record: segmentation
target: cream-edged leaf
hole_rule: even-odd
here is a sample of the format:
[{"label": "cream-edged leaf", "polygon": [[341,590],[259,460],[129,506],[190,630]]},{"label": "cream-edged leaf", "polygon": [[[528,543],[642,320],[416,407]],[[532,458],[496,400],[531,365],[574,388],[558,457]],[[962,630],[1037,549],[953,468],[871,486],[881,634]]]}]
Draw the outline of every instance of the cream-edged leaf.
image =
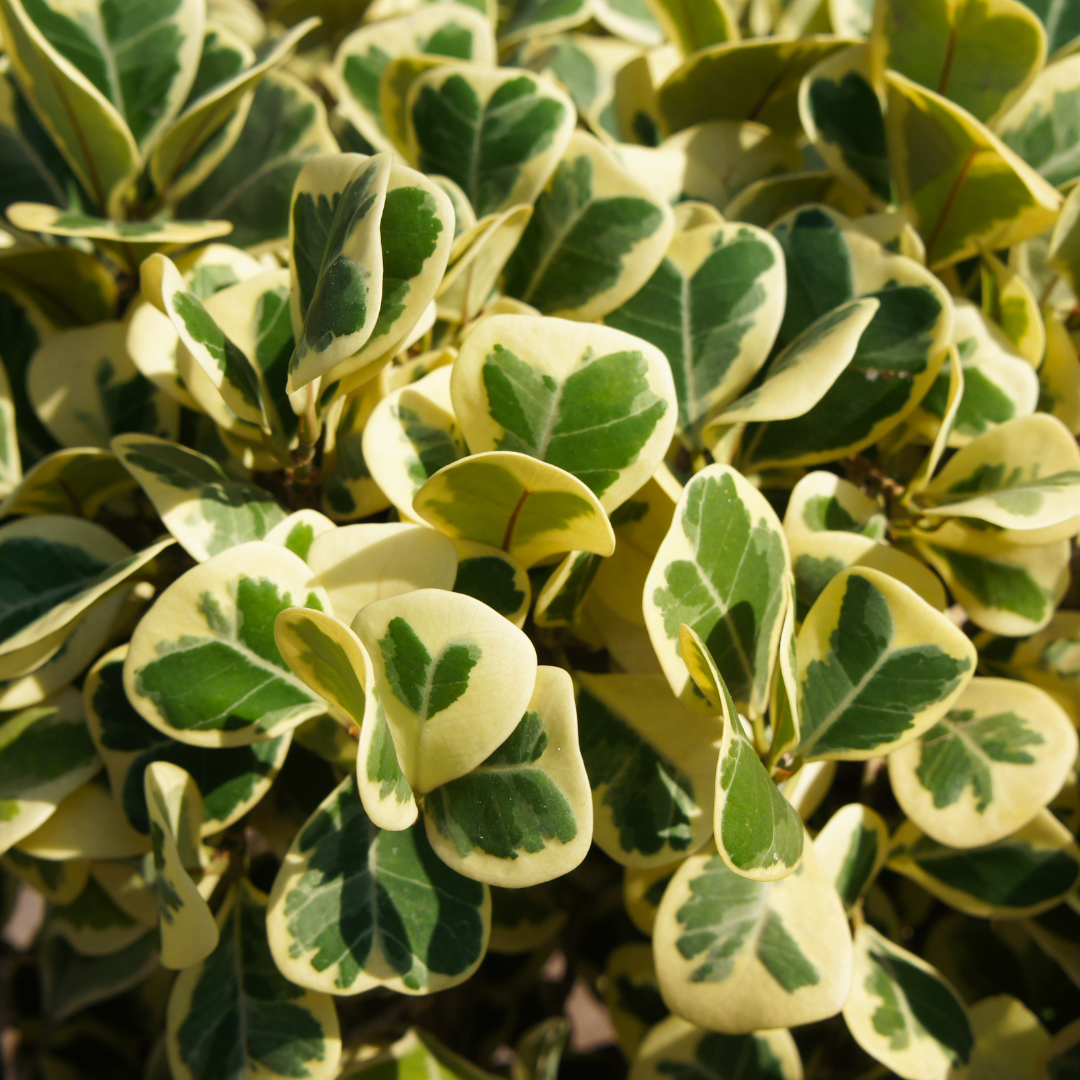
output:
[{"label": "cream-edged leaf", "polygon": [[784,583],[788,561],[787,544],[778,518],[763,496],[736,471],[724,465],[712,465],[696,474],[683,490],[669,533],[660,547],[646,581],[644,597],[645,620],[653,644],[674,693],[690,709],[702,707],[679,651],[679,627],[686,622],[703,639],[736,704],[754,716],[764,713],[776,657],[776,650],[788,596]]},{"label": "cream-edged leaf", "polygon": [[198,838],[203,819],[201,795],[191,776],[182,768],[163,761],[150,763],[144,774],[145,794],[149,816],[155,872],[155,885],[159,905],[160,955],[163,966],[174,969],[186,968],[205,959],[218,944],[218,929],[207,902],[199,892],[190,872],[199,870]]},{"label": "cream-edged leaf", "polygon": [[109,895],[91,875],[76,899],[52,907],[43,935],[46,939],[61,937],[75,952],[88,957],[104,957],[127,947],[146,934],[146,927],[116,905]]},{"label": "cream-edged leaf", "polygon": [[278,965],[294,983],[329,993],[351,995],[382,985],[406,994],[425,994],[463,982],[478,966],[486,950],[491,918],[489,886],[467,879],[443,863],[432,850],[421,822],[402,832],[380,831],[365,814],[354,777],[349,777],[330,794],[296,836],[277,877],[271,897],[268,924],[270,948]]},{"label": "cream-edged leaf", "polygon": [[740,1080],[802,1080],[803,1070],[798,1048],[791,1034],[783,1028],[738,1034],[727,1034],[698,1027],[677,1016],[670,1016],[648,1031],[631,1063],[629,1080],[661,1080],[673,1076],[697,1077],[701,1076],[736,1077]]},{"label": "cream-edged leaf", "polygon": [[851,911],[862,899],[884,865],[889,852],[889,830],[882,818],[872,809],[859,803],[849,803],[833,814],[814,840],[814,847],[824,874],[833,882],[847,911]]},{"label": "cream-edged leaf", "polygon": [[821,1020],[839,1012],[849,991],[852,966],[851,939],[840,898],[820,867],[809,843],[797,871],[777,882],[757,882],[731,872],[717,853],[707,850],[692,856],[678,868],[661,901],[654,931],[654,950],[662,995],[673,1012],[694,1024],[734,1035]]},{"label": "cream-edged leaf", "polygon": [[169,1070],[177,1080],[199,1080],[228,1061],[240,1076],[260,1075],[268,1080],[304,1075],[311,1080],[330,1080],[338,1074],[341,1046],[338,1019],[331,997],[295,986],[277,968],[266,936],[273,917],[267,913],[267,897],[244,880],[234,885],[217,915],[219,943],[207,958],[179,974],[170,993],[166,1014],[166,1043]]},{"label": "cream-edged leaf", "polygon": [[889,755],[889,774],[894,794],[907,815],[936,841],[956,848],[979,847],[1002,839],[1033,820],[1071,774],[1077,751],[1077,732],[1067,714],[1044,690],[1012,679],[976,678],[970,682],[947,714],[917,740]]},{"label": "cream-edged leaf", "polygon": [[729,692],[705,644],[689,626],[684,624],[680,629],[679,641],[681,653],[695,683],[712,707],[721,714],[724,727],[717,768],[713,836],[718,850],[726,865],[737,874],[758,881],[773,881],[786,877],[795,870],[802,856],[804,837],[803,822],[769,775],[746,731]]},{"label": "cream-edged leaf", "polygon": [[1047,810],[1041,810],[1032,822],[1005,838],[989,845],[960,849],[944,846],[922,832],[914,822],[906,822],[894,835],[888,865],[957,910],[978,918],[1015,918],[1036,915],[1057,905],[1075,886],[1080,876],[1080,852],[1071,833]]},{"label": "cream-edged leaf", "polygon": [[676,420],[675,395],[670,369],[659,349],[622,331],[560,319],[499,315],[481,320],[465,338],[451,375],[451,396],[462,433],[473,454],[497,450],[524,453],[571,473],[595,494],[607,511],[614,510],[656,470],[672,437]]},{"label": "cream-edged leaf", "polygon": [[533,215],[505,269],[504,287],[507,294],[532,305],[544,314],[591,321],[610,313],[639,290],[656,270],[674,232],[674,217],[667,202],[625,172],[611,153],[594,137],[578,130],[573,134],[550,180],[536,199]]},{"label": "cream-edged leaf", "polygon": [[338,527],[329,518],[315,510],[301,509],[291,514],[268,531],[263,539],[269,543],[278,543],[306,561],[315,538]]},{"label": "cream-edged leaf", "polygon": [[19,842],[20,849],[36,858],[58,860],[82,858],[111,860],[140,855],[150,850],[149,838],[135,831],[128,823],[103,783],[92,780],[65,797],[41,826]]},{"label": "cream-edged leaf", "polygon": [[277,545],[254,542],[234,547],[188,571],[163,592],[135,630],[124,668],[124,686],[131,703],[150,724],[177,740],[198,746],[240,746],[281,735],[325,708],[288,669],[274,640],[274,621],[279,612],[296,605],[326,611],[330,606],[327,594],[312,578],[308,566],[295,554]]},{"label": "cream-edged leaf", "polygon": [[379,694],[406,777],[414,790],[423,794],[472,770],[498,748],[517,726],[534,691],[537,663],[534,647],[525,635],[495,611],[471,597],[435,589],[422,589],[366,605],[355,618],[353,628],[370,655]]},{"label": "cream-edged leaf", "polygon": [[529,610],[532,594],[530,579],[521,564],[505,551],[470,540],[455,540],[458,559],[453,591],[479,600],[498,612],[519,628],[523,626]]},{"label": "cream-edged leaf", "polygon": [[875,569],[851,568],[840,572],[824,589],[804,622],[797,639],[800,687],[801,757],[863,760],[888,752],[919,736],[941,718],[955,702],[974,672],[976,653],[969,639],[951,622],[907,586]]},{"label": "cream-edged leaf", "polygon": [[162,520],[191,556],[202,562],[239,544],[264,538],[286,516],[269,493],[253,484],[233,479],[210,457],[178,444],[144,435],[123,435],[112,439],[112,449],[123,465],[145,491]]},{"label": "cream-edged leaf", "polygon": [[549,556],[579,549],[606,556],[614,552],[614,532],[600,501],[586,484],[565,470],[528,455],[507,450],[474,454],[439,470],[421,486],[412,503],[415,514],[454,539],[472,540],[505,550],[527,568]]},{"label": "cream-edged leaf", "polygon": [[783,526],[790,544],[799,534],[840,531],[856,533],[877,540],[885,538],[886,520],[877,502],[850,482],[828,472],[816,471],[806,474],[792,489],[783,520]]},{"label": "cream-edged leaf", "polygon": [[603,318],[606,324],[643,338],[664,351],[672,370],[678,405],[678,426],[686,437],[717,407],[741,391],[766,361],[782,319],[786,292],[782,252],[771,235],[752,226],[720,222],[677,230],[653,275],[636,293]]},{"label": "cream-edged leaf", "polygon": [[83,695],[88,727],[109,774],[111,791],[128,823],[139,833],[149,834],[150,826],[144,788],[144,773],[150,764],[161,761],[180,767],[192,776],[201,796],[203,817],[200,829],[202,836],[217,833],[241,817],[266,794],[283,764],[290,745],[289,734],[239,747],[195,746],[175,740],[147,722],[132,706],[123,687],[123,666],[129,650],[126,643],[105,654],[93,665],[84,682]]},{"label": "cream-edged leaf", "polygon": [[532,203],[549,179],[572,136],[576,113],[571,99],[554,83],[521,70],[460,64],[428,70],[412,82],[407,99],[408,143],[412,159],[423,172],[441,174],[456,182],[469,198],[478,218],[520,203]]},{"label": "cream-edged leaf", "polygon": [[1080,57],[1070,55],[1045,67],[1022,95],[995,125],[995,129],[1005,144],[1054,186],[1065,184],[1080,174],[1080,161],[1069,133],[1068,115],[1080,96]]},{"label": "cream-edged leaf", "polygon": [[525,887],[569,873],[584,857],[592,838],[593,805],[588,778],[579,748],[573,683],[562,669],[542,666],[537,669],[536,686],[525,713],[511,734],[488,758],[465,775],[435,788],[424,797],[424,814],[428,838],[434,851],[451,867],[473,879],[507,887]]},{"label": "cream-edged leaf", "polygon": [[859,923],[855,937],[852,991],[842,1011],[849,1030],[862,1048],[897,1075],[912,1080],[948,1080],[954,1069],[962,1069],[969,1061],[974,1045],[974,1034],[963,1001],[940,973],[914,954],[894,944],[867,923]]},{"label": "cream-edged leaf", "polygon": [[706,843],[712,831],[717,762],[722,734],[719,722],[688,712],[673,696],[662,675],[587,675],[579,672],[578,719],[582,754],[593,792],[594,840],[608,856],[627,867],[648,868],[673,864]]}]

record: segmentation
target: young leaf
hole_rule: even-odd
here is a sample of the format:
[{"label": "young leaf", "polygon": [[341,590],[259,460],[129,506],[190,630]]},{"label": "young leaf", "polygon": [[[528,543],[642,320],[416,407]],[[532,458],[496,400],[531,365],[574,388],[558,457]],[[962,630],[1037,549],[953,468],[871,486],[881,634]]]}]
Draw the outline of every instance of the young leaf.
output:
[{"label": "young leaf", "polygon": [[533,693],[537,661],[534,648],[526,636],[496,612],[470,597],[434,589],[422,589],[367,605],[357,616],[352,626],[370,656],[379,693],[406,778],[413,789],[423,794],[472,770],[498,748],[517,726]]},{"label": "young leaf", "polygon": [[[687,622],[705,643],[736,703],[754,715],[761,715],[765,709],[787,597],[784,581],[788,561],[787,546],[778,518],[763,496],[732,468],[716,464],[698,472],[683,490],[671,529],[658,552],[646,582],[644,601],[646,626],[673,692],[690,709],[702,707],[679,651],[678,637],[680,625]],[[745,610],[751,617],[735,614]]]},{"label": "young leaf", "polygon": [[32,833],[52,815],[61,801],[88,781],[102,766],[87,729],[77,691],[61,693],[51,705],[23,711],[7,719],[0,728],[0,805],[3,809],[0,825],[0,850],[6,851]]},{"label": "young leaf", "polygon": [[648,1032],[631,1064],[629,1080],[664,1080],[672,1076],[685,1077],[712,1076],[742,1080],[799,1080],[803,1075],[802,1065],[795,1041],[786,1029],[779,1029],[734,1035],[704,1030],[675,1015],[660,1022]]},{"label": "young leaf", "polygon": [[68,16],[44,4],[32,5],[31,11],[19,0],[5,0],[0,6],[0,26],[8,55],[22,91],[31,104],[36,115],[96,205],[110,215],[119,214],[139,166],[139,149],[126,122],[107,96],[101,81],[109,78],[105,69],[97,64],[93,81],[71,59],[72,55],[91,62],[95,47],[83,29]]},{"label": "young leaf", "polygon": [[914,739],[935,724],[954,703],[973,674],[976,655],[970,640],[951,622],[900,582],[876,570],[855,568],[842,571],[825,587],[803,624],[797,639],[800,689],[801,757],[863,760],[886,753]]},{"label": "young leaf", "polygon": [[670,241],[665,256],[649,280],[634,295],[603,317],[606,324],[646,339],[663,351],[671,366],[678,404],[678,427],[685,434],[691,433],[714,409],[739,393],[765,362],[782,320],[786,290],[782,253],[771,235],[751,226],[719,222],[677,231]]},{"label": "young leaf", "polygon": [[654,950],[663,999],[678,1016],[707,1029],[733,1035],[816,1021],[839,1013],[850,987],[852,959],[851,939],[840,899],[818,865],[812,845],[808,844],[799,868],[779,882],[757,882],[731,872],[717,853],[707,850],[690,857],[678,868],[661,901],[654,932]]},{"label": "young leaf", "polygon": [[575,550],[590,551],[606,557],[615,549],[612,527],[599,500],[581,480],[562,469],[521,453],[501,451],[473,455],[441,469],[422,485],[412,503],[417,516],[455,539],[472,540],[505,550],[526,568],[549,556]]},{"label": "young leaf", "polygon": [[192,449],[144,435],[124,435],[113,438],[112,449],[123,465],[145,491],[163,521],[193,558],[202,562],[239,544],[262,538],[286,516],[268,492],[252,484],[233,479],[212,459]]},{"label": "young leaf", "polygon": [[388,523],[343,526],[323,534],[312,543],[307,559],[318,583],[328,592],[335,617],[348,625],[368,603],[421,589],[451,590],[457,569],[457,556],[453,541],[432,529],[417,525]]},{"label": "young leaf", "polygon": [[274,620],[280,611],[299,604],[326,611],[330,605],[326,592],[312,581],[310,569],[296,555],[277,545],[255,542],[232,548],[185,573],[164,591],[136,628],[124,667],[124,687],[132,704],[151,725],[175,739],[196,746],[240,746],[281,735],[325,708],[287,668],[273,637]]},{"label": "young leaf", "polygon": [[895,796],[908,817],[936,841],[957,848],[977,847],[1001,840],[1031,821],[1071,774],[1077,751],[1077,734],[1069,717],[1044,690],[1015,680],[973,678],[947,715],[919,738],[889,756],[890,779]]},{"label": "young leaf", "polygon": [[410,827],[417,818],[417,804],[402,769],[373,675],[371,662],[362,643],[347,626],[327,614],[295,607],[280,614],[275,623],[275,641],[292,671],[327,702],[338,720],[360,729],[360,743],[356,757],[356,772],[360,796],[366,812],[378,829],[398,830]]},{"label": "young leaf", "polygon": [[499,315],[481,320],[465,339],[451,376],[451,395],[464,438],[473,453],[501,450],[524,453],[565,470],[590,488],[610,513],[655,472],[672,437],[676,420],[675,395],[669,366],[659,349],[622,331],[560,319]]},{"label": "young leaf", "polygon": [[951,100],[983,123],[990,124],[1017,99],[1043,65],[1046,55],[1046,36],[1038,18],[1027,5],[1011,0],[999,0],[972,8],[954,8],[944,0],[921,0],[915,5],[886,0],[876,8],[870,41],[878,71],[889,68]]},{"label": "young leaf", "polygon": [[265,896],[244,880],[232,888],[217,917],[219,944],[206,959],[180,973],[170,993],[166,1016],[166,1043],[169,1069],[176,1080],[202,1080],[209,1077],[262,1075],[269,1080],[305,1076],[311,1080],[329,1080],[337,1075],[341,1050],[338,1020],[332,999],[326,995],[305,990],[288,981],[277,969],[267,938],[268,920]]},{"label": "young leaf", "polygon": [[569,873],[584,857],[592,838],[592,803],[589,781],[579,750],[573,684],[562,668],[538,667],[534,694],[514,731],[487,759],[463,776],[435,788],[424,798],[425,825],[432,848],[446,864],[473,879],[507,887],[525,887]]},{"label": "young leaf", "polygon": [[578,716],[582,755],[593,791],[594,839],[605,853],[626,867],[643,868],[671,865],[702,846],[712,832],[717,762],[721,735],[719,722],[688,713],[672,695],[663,677],[656,675],[579,675]]},{"label": "young leaf", "polygon": [[541,313],[589,321],[605,316],[635,294],[654,272],[674,232],[674,219],[667,202],[656,197],[648,187],[633,180],[594,136],[575,131],[545,189],[537,196],[534,212],[518,246],[506,266],[505,292],[537,308]]},{"label": "young leaf", "polygon": [[773,881],[786,877],[795,870],[802,856],[804,829],[799,816],[774,783],[747,735],[740,716],[705,644],[692,628],[684,623],[679,634],[680,650],[691,676],[711,707],[722,714],[724,728],[717,768],[713,835],[718,850],[726,865],[737,874],[758,881]]},{"label": "young leaf", "polygon": [[364,813],[354,777],[345,779],[320,806],[296,836],[279,873],[271,895],[268,928],[270,948],[279,967],[293,983],[330,993],[350,996],[381,985],[405,994],[426,994],[461,983],[475,971],[486,950],[491,918],[491,903],[489,887],[464,877],[445,865],[431,849],[422,823],[400,832],[381,832]]},{"label": "young leaf", "polygon": [[478,218],[523,203],[532,203],[548,181],[572,136],[576,113],[569,97],[554,84],[523,71],[487,68],[477,65],[457,64],[436,68],[420,75],[410,87],[407,108],[409,153],[422,171],[446,176],[458,184],[470,200]]},{"label": "young leaf", "polygon": [[[981,251],[1005,248],[1046,231],[1051,226],[1061,206],[1061,195],[968,113],[932,91],[926,90],[895,71],[885,74],[887,102],[886,127],[890,166],[902,207],[926,244],[928,265],[933,268],[949,265]],[[919,170],[916,160],[931,139],[940,148],[940,165],[932,177]]]},{"label": "young leaf", "polygon": [[349,34],[338,47],[334,57],[331,79],[340,109],[361,135],[377,150],[395,150],[384,128],[379,102],[380,79],[391,59],[424,54],[449,57],[485,66],[494,65],[496,58],[495,42],[490,21],[473,7],[460,3],[441,3],[417,9],[399,17],[366,24]]},{"label": "young leaf", "polygon": [[821,35],[792,40],[773,38],[719,44],[701,50],[689,58],[666,79],[658,94],[660,108],[670,131],[677,131],[706,120],[753,120],[765,124],[780,135],[795,135],[799,130],[797,100],[799,84],[809,70],[832,53],[857,42],[849,39]]},{"label": "young leaf", "polygon": [[789,543],[801,534],[839,531],[856,533],[877,540],[884,539],[887,522],[877,502],[851,483],[831,473],[818,471],[806,474],[793,488],[783,520],[783,526]]},{"label": "young leaf", "polygon": [[843,1009],[844,1020],[856,1041],[864,1050],[899,1076],[944,1080],[969,1062],[974,1044],[974,1034],[962,1000],[941,974],[917,956],[893,944],[867,923],[860,922],[856,931],[852,991]]},{"label": "young leaf", "polygon": [[883,867],[889,852],[889,831],[887,825],[875,811],[859,803],[850,803],[835,812],[814,840],[815,850],[825,876],[832,880],[848,913],[859,903]]},{"label": "young leaf", "polygon": [[233,748],[195,746],[176,741],[146,722],[129,702],[123,686],[123,667],[129,650],[125,643],[102,656],[88,673],[82,690],[89,731],[107,768],[112,793],[129,824],[139,833],[149,834],[150,824],[144,790],[144,773],[149,765],[159,761],[178,766],[191,775],[201,795],[203,816],[200,832],[203,836],[216,834],[241,817],[266,794],[284,762],[290,743],[290,734]]},{"label": "young leaf", "polygon": [[161,963],[167,968],[182,969],[203,961],[218,945],[218,929],[207,903],[190,875],[190,871],[200,869],[198,839],[203,817],[200,793],[191,776],[179,767],[166,762],[153,762],[144,772],[145,796],[149,814],[155,872],[155,883],[160,913]]},{"label": "young leaf", "polygon": [[1028,825],[994,844],[964,849],[948,848],[922,833],[914,822],[906,822],[894,836],[888,865],[957,910],[978,918],[1019,918],[1038,914],[1057,905],[1080,879],[1080,852],[1070,832],[1045,809]]}]

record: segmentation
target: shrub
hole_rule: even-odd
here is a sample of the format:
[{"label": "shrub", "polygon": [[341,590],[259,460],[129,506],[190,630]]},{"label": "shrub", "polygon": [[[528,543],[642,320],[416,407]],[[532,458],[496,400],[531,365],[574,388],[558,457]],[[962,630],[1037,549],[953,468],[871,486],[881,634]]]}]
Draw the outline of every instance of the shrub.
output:
[{"label": "shrub", "polygon": [[1069,571],[1080,522],[1080,166],[1073,116],[1080,104],[1076,5],[996,4],[566,0],[346,3],[228,0],[0,0],[3,246],[0,256],[0,842],[7,939],[2,962],[5,1076],[210,1079],[405,1077],[631,1078],[1053,1078],[1075,1075],[1080,1059],[1079,616]]}]

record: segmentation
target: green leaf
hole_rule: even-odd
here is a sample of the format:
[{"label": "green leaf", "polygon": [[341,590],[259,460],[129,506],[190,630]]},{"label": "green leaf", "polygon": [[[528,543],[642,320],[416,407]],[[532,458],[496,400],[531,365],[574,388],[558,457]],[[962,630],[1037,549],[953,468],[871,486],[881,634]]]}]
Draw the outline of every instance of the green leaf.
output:
[{"label": "green leaf", "polygon": [[663,1020],[647,1033],[633,1061],[632,1068],[635,1080],[666,1080],[671,1076],[683,1080],[696,1080],[700,1077],[716,1077],[722,1080],[798,1080],[803,1074],[798,1048],[790,1033],[783,1029],[733,1035],[705,1030],[674,1016]]},{"label": "green leaf", "polygon": [[601,558],[593,553],[583,552],[571,552],[555,569],[538,593],[533,615],[536,625],[540,627],[570,626],[578,621],[585,601],[602,563]]},{"label": "green leaf", "polygon": [[721,732],[718,722],[688,713],[672,695],[664,680],[658,675],[579,675],[578,718],[582,754],[593,792],[594,840],[607,855],[626,866],[640,868],[670,865],[706,844],[713,826],[714,787]]},{"label": "green leaf", "polygon": [[953,705],[974,672],[975,649],[957,627],[905,585],[876,570],[855,568],[842,571],[826,586],[804,622],[797,641],[800,687],[801,757],[864,760],[897,748],[933,726]]},{"label": "green leaf", "polygon": [[950,6],[945,0],[918,0],[914,3],[885,0],[876,10],[871,43],[881,70],[887,67],[951,100],[982,122],[990,125],[1023,91],[1043,65],[1046,55],[1046,37],[1038,18],[1022,4],[987,3],[961,9]]},{"label": "green leaf", "polygon": [[737,705],[759,716],[765,710],[787,598],[784,580],[788,561],[787,545],[778,519],[762,495],[735,471],[724,465],[713,465],[696,474],[683,491],[669,533],[657,553],[644,588],[645,620],[655,650],[674,693],[688,708],[700,710],[703,706],[678,649],[679,627],[685,622],[702,638]]},{"label": "green leaf", "polygon": [[678,404],[678,428],[687,436],[713,411],[739,393],[765,362],[781,323],[785,290],[782,254],[772,236],[751,226],[719,223],[707,224],[676,232],[660,265],[637,293],[605,316],[605,323],[643,338],[664,351],[672,370]]},{"label": "green leaf", "polygon": [[500,746],[516,727],[532,696],[536,675],[536,653],[529,639],[503,617],[473,598],[436,589],[422,589],[364,606],[352,624],[372,660],[375,680],[405,775],[413,789],[423,794],[472,770]]},{"label": "green leaf", "polygon": [[116,953],[99,957],[86,957],[74,950],[63,937],[55,936],[42,943],[42,961],[44,992],[47,1013],[55,1021],[59,1022],[100,1001],[115,997],[143,983],[157,968],[157,933],[151,930]]},{"label": "green leaf", "polygon": [[166,1015],[166,1042],[169,1067],[176,1080],[224,1080],[236,1076],[258,1074],[269,1079],[304,1076],[313,1080],[328,1080],[337,1075],[341,1050],[339,1027],[334,1003],[327,995],[305,990],[288,981],[277,969],[267,938],[268,918],[265,896],[243,880],[233,888],[217,916],[220,942],[210,957],[180,973],[172,987]]},{"label": "green leaf", "polygon": [[[985,250],[997,250],[1041,234],[1052,225],[1061,206],[1061,197],[1044,179],[964,110],[896,72],[886,73],[886,131],[890,166],[903,211],[925,241],[928,266],[936,269]],[[928,146],[934,146],[934,167],[931,171],[918,163]]]},{"label": "green leaf", "polygon": [[459,558],[453,591],[480,600],[521,628],[527,616],[531,599],[531,585],[527,573],[513,557],[498,549],[469,540],[456,540],[455,544]]},{"label": "green leaf", "polygon": [[822,35],[794,40],[776,38],[718,44],[699,51],[690,57],[666,79],[658,94],[660,109],[670,130],[677,131],[706,120],[751,120],[761,122],[781,135],[795,135],[799,129],[797,99],[800,82],[809,70],[832,53],[856,42],[848,39]]},{"label": "green leaf", "polygon": [[114,438],[112,448],[122,463],[147,494],[159,515],[193,558],[204,561],[239,544],[262,538],[286,516],[269,494],[255,485],[232,479],[212,458],[177,444],[142,435],[127,435]]},{"label": "green leaf", "polygon": [[839,1013],[850,986],[852,955],[850,934],[839,897],[820,869],[810,843],[796,872],[777,882],[757,882],[733,873],[716,853],[707,850],[690,857],[678,868],[661,901],[654,932],[654,947],[661,992],[675,1014],[701,1026],[733,1035],[815,1021]]},{"label": "green leaf", "polygon": [[379,100],[379,81],[390,61],[399,57],[429,54],[490,66],[496,62],[496,52],[491,23],[481,11],[461,3],[439,3],[421,7],[398,18],[383,19],[363,26],[349,34],[338,47],[334,57],[332,72],[333,85],[340,109],[361,135],[377,150],[395,150],[384,126]]},{"label": "green leaf", "polygon": [[190,875],[200,870],[198,838],[203,819],[201,796],[191,776],[181,768],[166,762],[153,762],[144,772],[145,797],[149,815],[155,874],[154,882],[159,904],[160,957],[164,967],[181,970],[204,960],[218,944],[219,932],[207,902]]},{"label": "green leaf", "polygon": [[859,924],[856,933],[852,992],[843,1009],[844,1020],[856,1041],[869,1054],[900,1075],[945,1076],[953,1069],[962,1069],[970,1060],[975,1038],[962,1000],[941,974],[917,956],[895,945],[866,923]]},{"label": "green leaf", "polygon": [[672,236],[674,224],[667,202],[656,197],[647,186],[635,182],[593,136],[575,131],[544,191],[537,197],[534,212],[515,251],[506,266],[504,286],[506,293],[534,306],[544,315],[558,315],[588,321],[604,316],[635,294],[656,268]]},{"label": "green leaf", "polygon": [[424,799],[425,822],[431,847],[448,865],[471,878],[499,886],[525,887],[569,873],[584,857],[592,838],[592,802],[588,779],[578,746],[573,684],[562,668],[538,667],[535,691],[523,716],[508,738],[484,761],[467,774],[432,790]]},{"label": "green leaf", "polygon": [[1071,774],[1077,751],[1077,733],[1068,715],[1044,690],[1015,680],[974,678],[946,716],[916,741],[889,756],[891,788],[905,813],[936,841],[958,848],[976,847],[1002,839],[1031,821]]},{"label": "green leaf", "polygon": [[196,746],[239,746],[279,736],[325,708],[289,670],[274,641],[274,621],[279,612],[293,606],[309,606],[323,611],[330,606],[326,593],[311,581],[310,569],[297,556],[280,546],[256,542],[232,548],[182,575],[160,597],[135,630],[124,669],[124,687],[133,706],[154,727],[177,740]]},{"label": "green leaf", "polygon": [[612,529],[600,501],[582,481],[561,469],[525,454],[500,451],[472,455],[443,468],[422,485],[413,500],[415,514],[454,539],[472,540],[505,550],[526,568],[551,555],[578,550],[609,556],[615,547]]},{"label": "green leaf", "polygon": [[486,950],[491,914],[489,887],[467,879],[445,865],[432,850],[420,822],[403,832],[381,832],[364,813],[355,778],[349,777],[332,792],[297,835],[277,877],[271,897],[268,924],[270,948],[279,967],[296,984],[348,996],[382,985],[406,994],[426,994],[465,981],[478,966]]},{"label": "green leaf", "polygon": [[290,743],[289,734],[239,747],[228,748],[195,746],[179,742],[147,723],[129,702],[123,686],[123,667],[129,647],[122,645],[102,656],[87,675],[83,691],[89,731],[108,770],[112,792],[129,824],[140,833],[149,834],[150,826],[144,791],[143,775],[149,765],[160,760],[178,766],[191,775],[202,797],[203,818],[201,835],[216,834],[241,817],[266,794],[284,762]]},{"label": "green leaf", "polygon": [[451,392],[464,439],[473,453],[499,450],[526,454],[573,474],[595,494],[607,511],[614,510],[656,470],[669,444],[675,425],[675,397],[669,368],[660,350],[621,331],[577,322],[497,314],[481,321],[465,340],[451,376]]},{"label": "green leaf", "polygon": [[[72,64],[67,54],[73,50],[92,62],[91,54],[83,52],[89,43],[85,32],[64,13],[52,9],[44,0],[32,0],[28,6],[19,0],[5,0],[0,6],[0,26],[8,55],[20,87],[44,127],[97,207],[111,215],[121,216],[120,210],[139,167],[139,148],[121,113],[96,84]],[[99,65],[98,70],[104,82],[105,73]]]},{"label": "green leaf", "polygon": [[1080,853],[1070,832],[1045,809],[1028,825],[994,844],[964,849],[948,848],[922,833],[913,822],[905,823],[894,836],[888,866],[919,884],[933,895],[961,912],[979,918],[1019,918],[1037,914],[1056,906],[1080,878]]},{"label": "green leaf", "polygon": [[849,803],[834,814],[814,839],[814,847],[826,876],[832,880],[848,913],[853,910],[871,886],[885,863],[889,850],[889,831],[887,825],[875,811],[859,803]]},{"label": "green leaf", "polygon": [[490,69],[474,65],[456,65],[436,68],[419,76],[410,90],[408,109],[408,142],[413,159],[423,172],[443,174],[458,184],[468,196],[478,217],[521,203],[532,203],[551,175],[572,135],[576,112],[568,96],[552,84],[541,83],[534,75],[510,69]]},{"label": "green leaf", "polygon": [[338,147],[329,127],[323,101],[314,91],[286,71],[271,71],[260,81],[231,149],[176,206],[177,215],[189,218],[223,220],[234,225],[229,239],[239,247],[247,248],[287,238],[289,229],[289,207],[294,184],[305,161],[314,154],[335,152]]}]

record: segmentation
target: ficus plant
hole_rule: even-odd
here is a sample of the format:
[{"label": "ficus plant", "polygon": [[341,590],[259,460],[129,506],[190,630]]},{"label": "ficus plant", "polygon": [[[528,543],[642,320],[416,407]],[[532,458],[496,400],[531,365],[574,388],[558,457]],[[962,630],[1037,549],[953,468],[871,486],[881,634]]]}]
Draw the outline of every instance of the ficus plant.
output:
[{"label": "ficus plant", "polygon": [[0,1069],[11,1078],[141,1080],[491,1080],[663,1080],[1060,1080],[1080,1072],[1080,595],[1071,577],[1080,518],[1080,3],[1007,0],[372,0],[0,0],[0,911]]}]

